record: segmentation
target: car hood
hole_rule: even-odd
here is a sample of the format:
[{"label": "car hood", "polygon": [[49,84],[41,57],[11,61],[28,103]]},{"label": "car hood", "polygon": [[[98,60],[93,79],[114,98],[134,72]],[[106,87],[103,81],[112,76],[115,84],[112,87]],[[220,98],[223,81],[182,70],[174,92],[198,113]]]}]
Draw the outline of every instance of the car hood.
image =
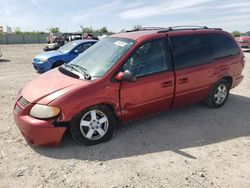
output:
[{"label": "car hood", "polygon": [[40,54],[39,54],[33,59],[39,59],[44,58],[48,59],[52,57],[63,55],[65,55],[63,53],[57,50],[54,51],[44,52]]},{"label": "car hood", "polygon": [[240,40],[250,40],[250,36],[243,36],[238,39]]},{"label": "car hood", "polygon": [[76,79],[63,74],[57,69],[53,69],[53,70],[47,72],[39,76],[27,84],[21,91],[20,95],[22,95],[25,99],[31,103],[47,104],[51,102],[57,98],[80,87],[84,87],[90,84],[90,81]]}]

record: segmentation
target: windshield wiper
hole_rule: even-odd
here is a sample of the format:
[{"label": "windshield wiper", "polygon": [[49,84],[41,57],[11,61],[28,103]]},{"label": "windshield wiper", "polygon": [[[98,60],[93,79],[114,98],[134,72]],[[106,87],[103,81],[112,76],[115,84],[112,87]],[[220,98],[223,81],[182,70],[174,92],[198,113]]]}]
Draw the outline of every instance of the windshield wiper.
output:
[{"label": "windshield wiper", "polygon": [[74,64],[64,64],[66,68],[67,67],[68,67],[74,70],[83,74],[85,79],[90,80],[91,80],[91,76],[90,75],[87,71],[88,70],[78,65]]},{"label": "windshield wiper", "polygon": [[76,64],[69,64],[72,66],[79,68],[85,75],[85,79],[91,80],[91,76],[87,71],[87,69]]},{"label": "windshield wiper", "polygon": [[64,63],[63,65],[66,67],[70,68],[72,72],[72,70],[74,70],[78,72],[82,72],[80,71],[74,67],[68,64]]}]

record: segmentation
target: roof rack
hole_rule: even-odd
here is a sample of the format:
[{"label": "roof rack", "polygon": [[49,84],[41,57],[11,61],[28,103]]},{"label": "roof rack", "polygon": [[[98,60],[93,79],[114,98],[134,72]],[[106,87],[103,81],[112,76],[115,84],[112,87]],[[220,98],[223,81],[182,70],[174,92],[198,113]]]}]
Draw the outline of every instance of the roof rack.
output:
[{"label": "roof rack", "polygon": [[130,32],[141,31],[154,30],[163,30],[168,28],[160,27],[142,27],[140,28],[139,28],[131,30],[127,30],[124,32]]},{"label": "roof rack", "polygon": [[186,25],[184,26],[177,26],[169,27],[163,30],[158,31],[158,33],[162,33],[171,31],[186,30],[195,30],[206,29],[219,30],[223,30],[220,28],[209,28],[206,26],[192,26]]},{"label": "roof rack", "polygon": [[159,30],[158,33],[163,33],[172,31],[185,30],[195,30],[206,29],[219,30],[223,30],[220,28],[210,28],[206,26],[197,26],[189,25],[186,25],[182,26],[176,26],[164,28],[165,27],[143,27],[132,30],[128,30],[124,32],[133,32],[140,31],[155,30]]}]

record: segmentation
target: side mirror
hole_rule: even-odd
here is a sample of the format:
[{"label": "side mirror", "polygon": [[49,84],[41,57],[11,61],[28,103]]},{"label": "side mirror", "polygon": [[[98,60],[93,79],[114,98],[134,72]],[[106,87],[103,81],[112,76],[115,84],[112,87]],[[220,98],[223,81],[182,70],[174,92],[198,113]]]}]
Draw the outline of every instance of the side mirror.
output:
[{"label": "side mirror", "polygon": [[79,54],[79,50],[75,49],[77,50],[74,50],[74,54],[78,54],[77,55]]},{"label": "side mirror", "polygon": [[136,76],[134,76],[132,72],[128,70],[124,71],[126,72],[119,72],[116,77],[116,79],[122,81],[122,80],[130,82],[135,82],[136,80]]}]

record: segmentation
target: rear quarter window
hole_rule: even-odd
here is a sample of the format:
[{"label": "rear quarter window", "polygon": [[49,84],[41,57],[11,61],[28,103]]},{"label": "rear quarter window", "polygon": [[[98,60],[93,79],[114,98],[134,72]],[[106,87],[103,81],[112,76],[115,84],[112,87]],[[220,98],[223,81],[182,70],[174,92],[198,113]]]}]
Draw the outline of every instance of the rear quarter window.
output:
[{"label": "rear quarter window", "polygon": [[174,64],[174,66],[176,70],[200,65],[209,63],[213,61],[213,51],[210,44],[209,35],[205,34],[197,34],[195,35],[191,35],[175,36],[170,38],[172,49]]},{"label": "rear quarter window", "polygon": [[214,52],[214,59],[218,59],[221,58],[238,54],[240,51],[238,46],[234,40],[230,37],[224,34],[210,34],[210,38],[212,47]]}]

